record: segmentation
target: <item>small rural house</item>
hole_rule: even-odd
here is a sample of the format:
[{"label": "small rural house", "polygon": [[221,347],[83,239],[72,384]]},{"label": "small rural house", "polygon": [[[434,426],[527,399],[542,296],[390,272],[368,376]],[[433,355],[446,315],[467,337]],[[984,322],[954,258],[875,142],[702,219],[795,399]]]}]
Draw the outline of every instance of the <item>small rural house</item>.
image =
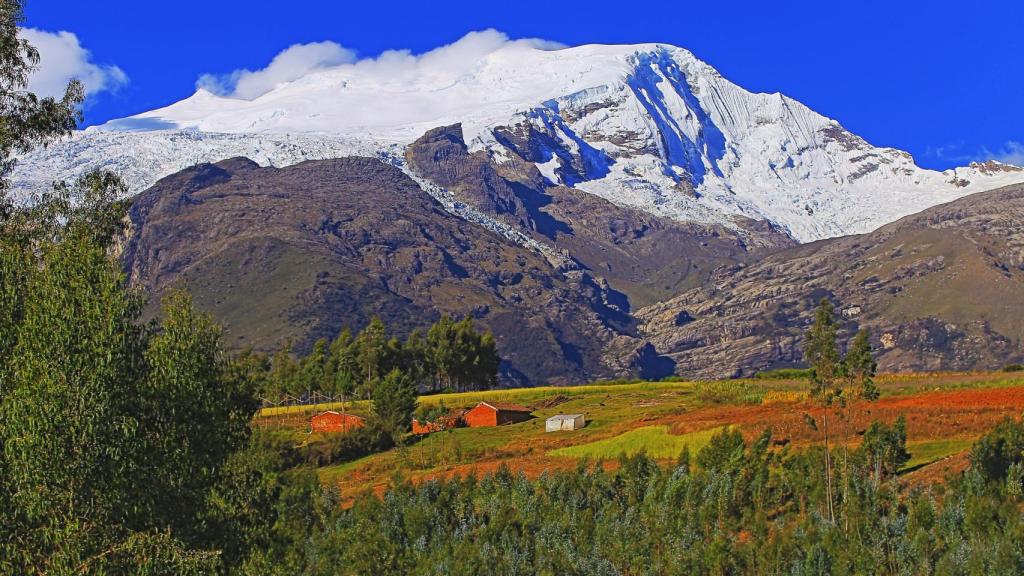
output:
[{"label": "small rural house", "polygon": [[463,417],[468,427],[478,427],[495,426],[522,422],[531,419],[530,409],[516,404],[492,402],[480,402],[477,406],[465,413]]},{"label": "small rural house", "polygon": [[363,418],[350,414],[342,413],[335,411],[325,411],[323,413],[313,416],[311,420],[311,426],[312,432],[320,433],[329,432],[346,432],[366,426]]},{"label": "small rural house", "polygon": [[570,431],[579,429],[585,427],[585,419],[583,414],[572,414],[570,415],[557,415],[551,417],[546,420],[546,432],[565,431]]}]

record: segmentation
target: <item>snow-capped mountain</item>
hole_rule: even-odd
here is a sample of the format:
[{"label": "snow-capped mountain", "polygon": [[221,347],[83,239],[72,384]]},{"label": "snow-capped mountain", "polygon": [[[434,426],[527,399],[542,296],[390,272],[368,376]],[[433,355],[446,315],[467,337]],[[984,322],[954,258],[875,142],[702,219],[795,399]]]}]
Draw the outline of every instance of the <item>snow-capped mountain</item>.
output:
[{"label": "snow-capped mountain", "polygon": [[768,220],[801,242],[872,230],[905,215],[975,192],[1024,181],[1023,169],[993,162],[939,172],[919,168],[907,152],[873,146],[830,119],[781,94],[753,94],[732,83],[684,49],[658,44],[623,46],[588,45],[551,51],[512,41],[474,60],[471,66],[420,66],[383,72],[377,60],[312,72],[252,100],[217,96],[205,90],[170,106],[85,130],[68,140],[21,159],[15,181],[28,190],[102,166],[120,172],[137,192],[164,176],[198,162],[244,155],[262,164],[281,166],[305,160],[351,155],[375,155],[400,166],[403,148],[432,127],[461,123],[470,150],[487,150],[497,162],[533,162],[552,185],[570,186],[622,205],[681,220],[733,225],[739,217]]}]

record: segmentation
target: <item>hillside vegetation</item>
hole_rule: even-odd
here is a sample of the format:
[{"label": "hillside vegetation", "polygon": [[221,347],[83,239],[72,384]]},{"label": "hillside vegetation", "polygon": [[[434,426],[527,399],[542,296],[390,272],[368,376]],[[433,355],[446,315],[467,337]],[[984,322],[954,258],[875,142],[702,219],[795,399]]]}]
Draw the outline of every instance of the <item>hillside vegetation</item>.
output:
[{"label": "hillside vegetation", "polygon": [[[414,481],[492,472],[504,465],[533,477],[547,471],[574,469],[581,457],[596,460],[603,457],[611,467],[619,453],[633,454],[644,451],[663,462],[674,461],[685,444],[695,454],[711,434],[726,427],[739,431],[749,440],[771,427],[778,449],[804,450],[820,442],[819,434],[805,422],[805,415],[820,418],[825,409],[810,400],[807,380],[754,380],[697,382],[675,381],[597,384],[573,387],[532,388],[429,395],[419,398],[420,412],[442,406],[446,409],[470,408],[481,401],[510,402],[536,408],[529,422],[492,428],[460,428],[432,434],[400,448],[318,468],[321,480],[337,487],[350,504],[363,492],[382,493],[397,474]],[[901,415],[906,418],[911,460],[905,467],[917,470],[962,451],[1003,418],[1024,415],[1024,373],[968,373],[883,374],[875,380],[883,395],[876,403],[856,405],[846,426],[849,447],[859,445],[864,431],[873,420],[892,423]],[[307,435],[309,410],[295,407],[288,409],[265,409],[256,421],[272,427],[283,426],[295,443],[315,444],[323,439]],[[585,413],[587,426],[574,432],[544,433],[544,418],[563,413]],[[369,404],[348,405],[356,414],[369,414]],[[320,410],[340,406],[320,405]]]}]

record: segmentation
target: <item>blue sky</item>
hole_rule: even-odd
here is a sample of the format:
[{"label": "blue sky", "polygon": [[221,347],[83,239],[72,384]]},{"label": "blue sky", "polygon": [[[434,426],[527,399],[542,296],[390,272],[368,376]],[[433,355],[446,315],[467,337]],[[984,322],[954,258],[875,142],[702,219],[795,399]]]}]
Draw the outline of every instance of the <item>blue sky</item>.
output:
[{"label": "blue sky", "polygon": [[1024,162],[1024,2],[1012,0],[967,2],[902,0],[675,2],[531,2],[351,2],[308,0],[292,2],[204,0],[149,1],[129,0],[29,0],[26,26],[49,32],[67,31],[76,35],[81,57],[100,80],[89,98],[85,119],[92,124],[162,106],[191,95],[201,74],[264,68],[277,53],[294,44],[331,40],[366,58],[395,47],[421,52],[456,40],[469,31],[494,28],[514,37],[538,37],[567,44],[664,42],[685,47],[745,88],[756,91],[782,92],[837,120],[874,144],[909,150],[924,167],[944,168],[989,156]]}]

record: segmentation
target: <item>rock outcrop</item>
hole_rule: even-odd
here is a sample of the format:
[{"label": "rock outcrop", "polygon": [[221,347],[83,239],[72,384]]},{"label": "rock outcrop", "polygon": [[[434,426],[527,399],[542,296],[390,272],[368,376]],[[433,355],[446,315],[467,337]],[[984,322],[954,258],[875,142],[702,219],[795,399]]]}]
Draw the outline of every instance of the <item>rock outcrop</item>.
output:
[{"label": "rock outcrop", "polygon": [[822,241],[778,252],[756,263],[719,269],[706,285],[689,290],[668,301],[638,311],[642,334],[661,352],[674,360],[678,374],[700,377],[746,376],[763,369],[797,364],[801,361],[802,335],[820,298],[827,297],[837,304],[844,343],[860,327],[869,328],[879,356],[879,369],[893,371],[994,369],[1024,356],[1024,186],[1012,186],[964,198],[912,215],[869,234]]},{"label": "rock outcrop", "polygon": [[245,158],[199,165],[164,179],[135,199],[131,212],[133,233],[123,256],[132,283],[151,292],[154,303],[165,290],[179,286],[192,291],[198,305],[223,323],[232,346],[271,350],[292,339],[300,351],[320,337],[335,337],[345,326],[356,330],[377,314],[400,336],[415,327],[426,327],[443,313],[474,316],[481,326],[494,331],[505,362],[501,370],[507,384],[564,384],[639,374],[653,361],[649,353],[625,362],[605,362],[604,349],[614,340],[644,345],[631,335],[632,318],[605,305],[606,289],[584,272],[556,270],[543,256],[444,211],[427,193],[397,168],[367,157],[305,162],[282,169],[262,168]]}]

